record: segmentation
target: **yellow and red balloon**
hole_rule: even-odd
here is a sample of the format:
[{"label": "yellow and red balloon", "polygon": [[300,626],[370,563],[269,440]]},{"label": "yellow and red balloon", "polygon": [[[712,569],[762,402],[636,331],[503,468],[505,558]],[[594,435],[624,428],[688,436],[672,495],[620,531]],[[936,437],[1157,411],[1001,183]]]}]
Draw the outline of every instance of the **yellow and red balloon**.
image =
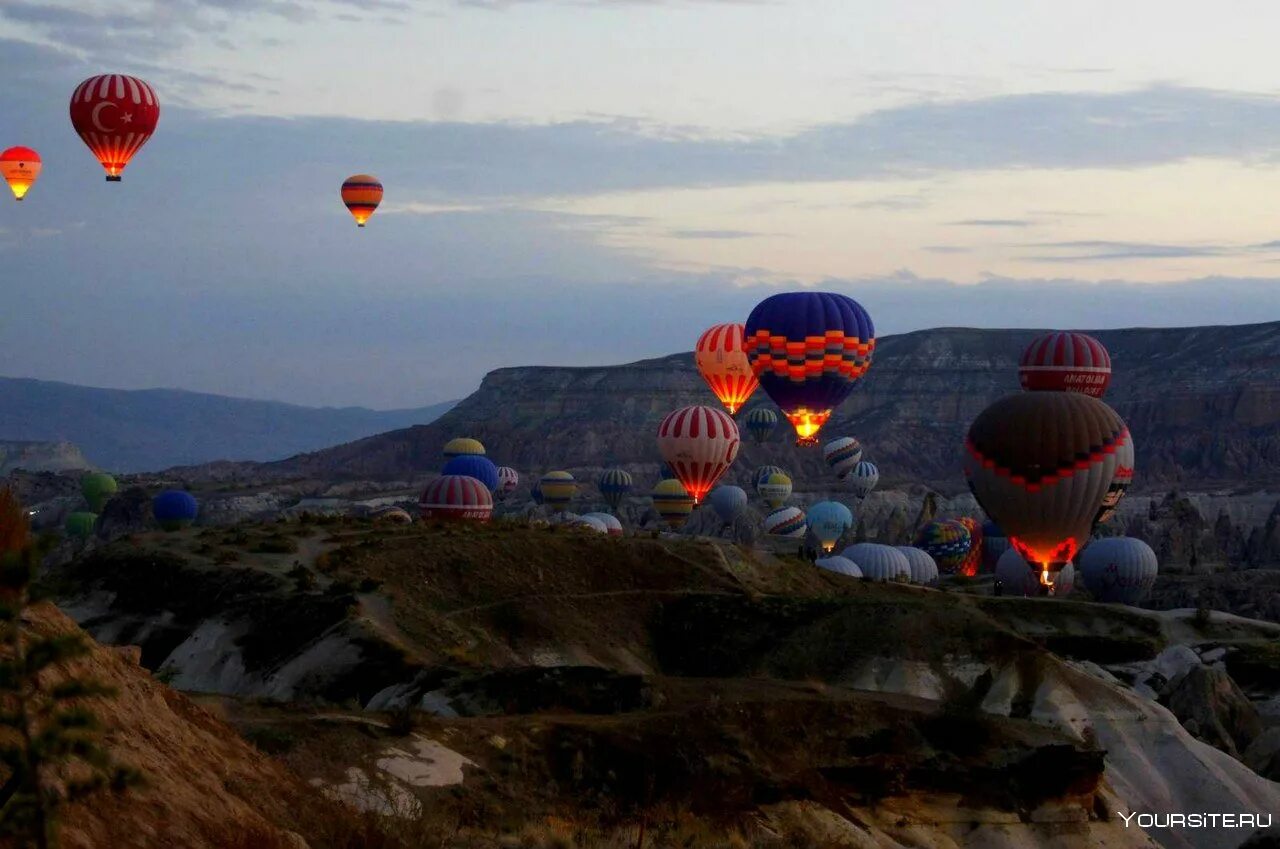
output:
[{"label": "yellow and red balloon", "polygon": [[753,371],[744,346],[744,325],[737,323],[726,323],[713,326],[701,334],[695,348],[695,364],[700,374],[731,415],[735,415],[760,384]]},{"label": "yellow and red balloon", "polygon": [[38,178],[42,168],[42,162],[38,153],[33,149],[21,146],[14,146],[0,153],[0,174],[8,184],[17,201],[21,201]]},{"label": "yellow and red balloon", "polygon": [[383,195],[383,186],[375,176],[364,174],[358,174],[347,178],[342,185],[341,196],[344,203],[359,227],[363,227],[381,202]]}]

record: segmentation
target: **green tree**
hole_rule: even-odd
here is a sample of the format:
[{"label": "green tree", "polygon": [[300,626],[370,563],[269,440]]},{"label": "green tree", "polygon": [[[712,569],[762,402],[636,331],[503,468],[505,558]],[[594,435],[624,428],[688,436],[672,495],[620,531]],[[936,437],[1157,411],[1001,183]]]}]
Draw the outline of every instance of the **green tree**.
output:
[{"label": "green tree", "polygon": [[56,816],[61,805],[109,787],[121,791],[135,779],[132,771],[116,766],[101,746],[99,721],[86,702],[112,694],[107,687],[75,674],[67,663],[88,653],[88,644],[81,633],[44,635],[31,628],[32,585],[37,574],[42,547],[31,539],[25,509],[7,488],[0,491],[0,765],[6,773],[0,789],[0,835],[16,838],[17,845],[45,849],[56,845]]}]

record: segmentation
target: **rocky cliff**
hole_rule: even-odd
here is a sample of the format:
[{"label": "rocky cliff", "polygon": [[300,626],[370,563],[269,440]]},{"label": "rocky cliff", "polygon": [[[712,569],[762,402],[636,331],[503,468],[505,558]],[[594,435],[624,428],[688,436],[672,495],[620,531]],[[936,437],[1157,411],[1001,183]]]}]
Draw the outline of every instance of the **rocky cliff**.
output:
[{"label": "rocky cliff", "polygon": [[48,442],[34,441],[0,441],[0,476],[7,475],[17,470],[32,472],[65,472],[91,469],[91,465],[76,445],[65,441]]},{"label": "rocky cliff", "polygon": [[[401,479],[439,470],[441,445],[450,437],[465,434],[483,440],[492,458],[527,474],[558,467],[590,472],[604,464],[619,462],[651,478],[659,463],[652,436],[662,415],[680,405],[716,402],[694,369],[689,353],[624,365],[588,368],[511,367],[487,374],[479,390],[433,424],[395,431],[273,464],[262,470],[291,477]],[[1113,356],[1115,372],[1107,400],[1124,415],[1136,437],[1139,473],[1135,488],[1162,491],[1171,487],[1253,489],[1280,484],[1280,322],[1250,326],[1096,331]],[[1023,348],[1039,331],[944,328],[881,338],[872,369],[827,427],[826,435],[854,434],[866,445],[867,457],[880,465],[885,485],[922,483],[954,492],[962,488],[957,451],[970,420],[991,400],[1018,389],[1017,361]],[[751,467],[774,462],[794,472],[799,489],[830,486],[819,450],[796,450],[784,424],[763,447],[747,442],[731,476],[744,480]],[[768,403],[760,393],[752,403]]]}]

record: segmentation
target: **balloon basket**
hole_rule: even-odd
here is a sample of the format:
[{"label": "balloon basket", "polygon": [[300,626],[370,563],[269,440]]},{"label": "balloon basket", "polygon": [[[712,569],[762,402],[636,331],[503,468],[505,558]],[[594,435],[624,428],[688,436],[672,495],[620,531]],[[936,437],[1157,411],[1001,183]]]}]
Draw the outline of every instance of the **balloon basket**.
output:
[{"label": "balloon basket", "polygon": [[123,178],[119,175],[107,175],[105,178],[106,182],[121,182]]}]

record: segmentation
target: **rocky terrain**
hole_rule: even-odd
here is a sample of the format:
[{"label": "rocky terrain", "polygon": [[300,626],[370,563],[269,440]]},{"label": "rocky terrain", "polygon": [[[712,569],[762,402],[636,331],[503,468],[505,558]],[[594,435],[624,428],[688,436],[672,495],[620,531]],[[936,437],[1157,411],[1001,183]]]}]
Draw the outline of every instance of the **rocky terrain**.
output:
[{"label": "rocky terrain", "polygon": [[36,472],[67,472],[87,470],[93,468],[76,445],[69,442],[43,442],[2,440],[0,444],[0,476],[7,475],[17,470]]},{"label": "rocky terrain", "polygon": [[[676,406],[716,402],[694,370],[690,353],[613,367],[500,369],[487,375],[479,390],[433,424],[387,433],[259,468],[258,474],[331,480],[337,478],[400,480],[439,470],[443,442],[459,434],[483,440],[493,458],[529,474],[561,467],[590,476],[604,464],[618,463],[651,477],[658,464],[652,436],[661,417]],[[1280,322],[1253,326],[1096,331],[1112,354],[1115,372],[1107,400],[1125,417],[1135,436],[1138,455],[1135,491],[1185,490],[1247,492],[1280,487]],[[963,488],[956,451],[971,420],[991,400],[1018,389],[1017,360],[1036,330],[943,329],[880,338],[872,369],[826,428],[827,435],[856,434],[881,470],[884,485],[925,484],[953,494]],[[743,479],[755,466],[773,462],[793,472],[800,490],[831,486],[819,452],[796,450],[784,424],[764,447],[747,443],[731,476]],[[752,402],[767,403],[761,393]]]},{"label": "rocky terrain", "polygon": [[982,582],[956,583],[939,590],[853,581],[765,549],[645,533],[620,539],[508,520],[488,526],[383,526],[363,520],[305,518],[132,535],[51,566],[45,582],[67,612],[101,642],[139,646],[141,665],[179,689],[195,693],[308,787],[379,818],[387,841],[343,846],[665,846],[1030,847],[1236,847],[1251,831],[1126,829],[1116,813],[1137,810],[1277,810],[1280,712],[1280,626],[1218,613],[1141,611],[1062,599],[992,598]]},{"label": "rocky terrain", "polygon": [[[168,389],[140,390],[101,389],[32,379],[0,378],[0,440],[72,441],[82,449],[89,460],[75,456],[83,465],[60,468],[85,468],[90,463],[113,472],[133,472],[224,460],[273,460],[397,428],[431,422],[452,406],[452,402],[415,409],[377,411],[360,408],[316,408]],[[35,472],[52,468],[35,456],[21,463],[6,460],[5,469],[19,467]]]}]

